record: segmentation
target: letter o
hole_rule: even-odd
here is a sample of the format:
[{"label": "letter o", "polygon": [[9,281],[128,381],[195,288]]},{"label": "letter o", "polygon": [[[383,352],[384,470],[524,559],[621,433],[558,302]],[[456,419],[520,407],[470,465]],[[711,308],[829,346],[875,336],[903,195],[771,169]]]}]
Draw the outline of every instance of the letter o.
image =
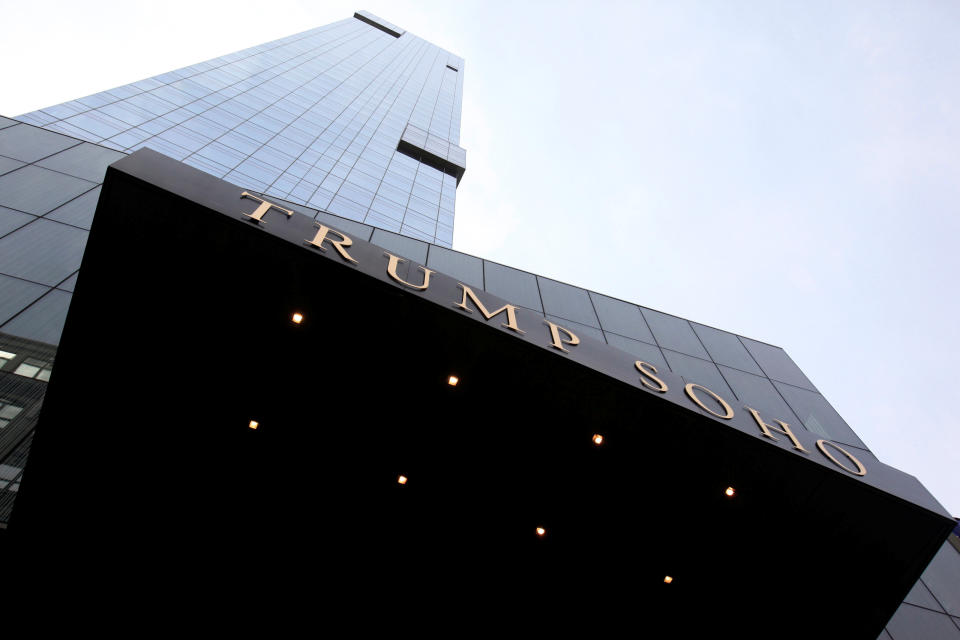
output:
[{"label": "letter o", "polygon": [[[848,472],[861,477],[866,475],[866,469],[858,459],[850,453],[835,443],[824,439],[819,439],[816,443],[817,448],[836,465]],[[842,453],[857,466],[856,470],[851,469],[844,465],[827,450],[825,445],[830,445]]]},{"label": "letter o", "polygon": [[[688,383],[685,387],[686,394],[701,408],[711,414],[719,418],[728,420],[734,418],[734,412],[731,406],[723,399],[713,391],[701,385],[693,383]],[[707,393],[717,401],[725,409],[725,415],[718,413],[705,405],[696,395],[692,389],[698,388]]]}]

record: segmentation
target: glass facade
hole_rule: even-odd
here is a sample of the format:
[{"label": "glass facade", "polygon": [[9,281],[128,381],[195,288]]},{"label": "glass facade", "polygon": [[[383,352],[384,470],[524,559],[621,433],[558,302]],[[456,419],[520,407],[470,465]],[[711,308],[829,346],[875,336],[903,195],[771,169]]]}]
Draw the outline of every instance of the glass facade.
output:
[{"label": "glass facade", "polygon": [[[121,87],[10,119],[0,117],[0,490],[0,523],[8,518],[72,293],[107,165],[140,147],[149,147],[377,245],[536,312],[586,338],[594,339],[711,389],[721,395],[856,450],[857,456],[869,461],[873,455],[783,349],[451,249],[456,189],[466,164],[459,140],[464,60],[368,13]],[[890,623],[889,638],[912,637],[905,629],[938,629],[939,637],[960,637],[960,542],[955,535],[945,544]]]},{"label": "glass facade", "polygon": [[[35,182],[52,177],[40,168],[76,175],[82,166],[81,179],[97,181],[100,160],[113,161],[110,149],[127,153],[146,146],[236,184],[374,226],[448,247],[452,244],[456,187],[465,166],[465,152],[459,145],[464,60],[364,11],[352,18],[127,85],[19,116],[18,120],[98,145],[79,145],[32,169]],[[30,163],[61,149],[54,135],[30,145],[33,153],[10,160]],[[16,209],[35,213],[50,203],[31,201]],[[79,190],[84,184],[61,178]]]}]

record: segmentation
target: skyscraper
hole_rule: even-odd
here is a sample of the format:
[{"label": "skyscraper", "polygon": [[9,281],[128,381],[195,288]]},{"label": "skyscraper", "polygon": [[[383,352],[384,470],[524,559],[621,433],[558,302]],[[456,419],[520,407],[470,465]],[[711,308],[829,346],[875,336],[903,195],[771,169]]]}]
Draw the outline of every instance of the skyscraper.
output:
[{"label": "skyscraper", "polygon": [[19,120],[126,153],[146,146],[214,175],[263,193],[444,246],[451,247],[456,186],[465,169],[465,152],[459,145],[463,59],[368,13],[359,12],[352,18],[151,78],[20,116]]},{"label": "skyscraper", "polygon": [[[890,503],[914,503],[920,511],[937,511],[919,485],[886,470],[782,349],[451,250],[454,190],[464,171],[464,151],[458,147],[463,61],[369,13],[198,65],[0,123],[0,240],[3,400],[0,413],[9,454],[22,461],[54,350],[46,343],[58,343],[105,165],[145,146],[243,188],[248,219],[264,201],[282,208],[260,213],[270,233],[286,218],[306,215],[354,240],[355,249],[317,241],[314,247],[339,261],[338,250],[359,262],[361,245],[372,256],[386,248],[393,261],[384,263],[391,281],[401,283],[402,296],[377,298],[375,305],[413,312],[403,325],[419,349],[398,346],[377,336],[378,325],[360,315],[344,323],[343,332],[356,340],[338,344],[363,360],[378,351],[359,339],[367,332],[378,347],[399,349],[389,361],[406,373],[427,369],[454,351],[457,330],[442,313],[415,306],[410,297],[439,289],[439,275],[428,289],[428,270],[453,276],[460,288],[452,312],[486,318],[496,338],[478,332],[471,357],[448,356],[461,364],[443,389],[412,397],[460,417],[466,406],[482,415],[460,418],[474,427],[487,423],[484,411],[496,414],[501,404],[529,420],[523,424],[556,426],[558,434],[587,428],[583,451],[540,438],[524,462],[556,454],[543,475],[564,482],[560,461],[615,450],[617,440],[630,441],[617,421],[633,415],[618,386],[625,376],[610,365],[625,356],[634,391],[640,394],[677,394],[668,399],[697,416],[671,415],[666,395],[637,400],[648,413],[698,433],[704,420],[733,420],[759,443],[757,466],[768,471],[783,464],[793,482],[804,478],[837,489],[832,509],[890,492]],[[564,527],[591,541],[597,533],[563,513],[564,501],[527,483],[515,492],[534,502],[541,492],[542,521],[528,513],[535,543],[564,545]],[[904,611],[916,618],[936,616],[937,623],[954,624],[947,614],[955,611],[941,574],[934,571]],[[813,534],[826,515],[812,506],[813,496],[779,508],[754,497],[753,525],[770,518],[785,524],[794,512],[802,516],[795,530]],[[786,496],[764,490],[748,472],[744,485],[719,487],[716,497],[688,498],[707,512],[728,519],[721,505],[753,495],[774,502]],[[141,163],[219,189],[215,183],[141,154],[121,163],[124,177],[150,180]],[[686,451],[667,436],[653,444],[678,446],[667,454],[680,463],[686,454],[712,468],[711,446],[737,460],[736,448],[720,438]],[[376,391],[380,401],[395,409],[363,407],[383,420],[407,415],[399,408],[408,389],[389,371],[390,389]],[[686,523],[697,521],[681,511],[679,500],[648,508],[651,520],[669,514]],[[399,484],[413,490],[446,465],[417,463],[426,470]],[[4,487],[9,496],[20,479],[21,463],[7,458]],[[356,394],[328,371],[315,389]],[[492,523],[474,523],[495,546],[512,549]],[[143,371],[143,355],[109,365],[124,376],[128,371]],[[850,531],[873,527],[868,510],[856,511]],[[674,494],[680,497],[699,477],[670,479]],[[252,287],[254,306],[270,307],[272,298],[263,288]],[[593,471],[625,458],[582,458]],[[936,567],[957,563],[948,544],[939,551]],[[252,432],[263,433],[269,425],[260,415],[243,425]],[[537,340],[549,356],[503,339]],[[444,447],[417,436],[431,456],[443,457]],[[542,363],[542,382],[516,372]],[[499,486],[496,478],[473,478],[465,487]],[[585,353],[586,374],[563,359]],[[480,372],[509,381],[502,386],[480,382]],[[681,590],[689,578],[682,571],[667,583]],[[485,292],[515,305],[516,319]],[[498,425],[509,432],[510,439],[524,440],[510,421]],[[322,311],[328,330],[342,309]],[[575,401],[552,397],[561,383]],[[470,443],[486,455],[498,450],[488,443]],[[262,338],[278,346],[288,339],[279,333]],[[365,368],[341,363],[356,380]],[[102,203],[104,211],[119,207],[120,196]],[[267,370],[271,364],[262,354],[248,354]],[[665,534],[691,540],[683,526]],[[609,513],[583,518],[615,523]],[[204,387],[187,386],[177,396],[192,395]],[[492,406],[461,399],[493,398]],[[572,375],[583,375],[579,386],[564,381]],[[615,499],[603,505],[608,509],[624,509]],[[660,469],[663,462],[645,460],[645,467]],[[317,306],[317,297],[305,296],[301,303]],[[453,401],[442,393],[455,389],[461,395]],[[314,337],[318,353],[331,348]],[[572,483],[563,486],[585,504]],[[339,433],[337,443],[344,447],[351,438]],[[730,524],[733,531],[750,532],[747,526]],[[306,329],[318,315],[306,312]],[[272,517],[288,518],[280,509],[271,510]]]}]

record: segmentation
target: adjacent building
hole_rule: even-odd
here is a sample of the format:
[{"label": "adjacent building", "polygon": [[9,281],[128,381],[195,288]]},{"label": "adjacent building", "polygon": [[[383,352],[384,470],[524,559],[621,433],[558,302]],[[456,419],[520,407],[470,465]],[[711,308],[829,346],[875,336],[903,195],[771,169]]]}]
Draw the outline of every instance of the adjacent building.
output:
[{"label": "adjacent building", "polygon": [[[158,536],[178,552],[240,528],[296,548],[334,548],[389,564],[415,551],[417,568],[449,581],[496,572],[506,581],[547,574],[557,594],[608,591],[628,573],[647,614],[689,619],[684,610],[721,611],[710,595],[720,588],[746,599],[779,592],[793,606],[819,612],[834,631],[868,637],[960,637],[960,543],[944,510],[915,479],[881,463],[781,348],[452,250],[455,195],[467,163],[459,140],[464,60],[370,13],[358,12],[352,18],[0,123],[0,513],[10,545],[73,523],[76,539],[97,548],[103,526],[132,538]],[[73,485],[94,456],[98,489],[78,495]],[[793,627],[804,632],[823,624],[812,612]],[[779,614],[752,612],[754,622],[773,623]],[[749,614],[724,603],[725,617]]]}]

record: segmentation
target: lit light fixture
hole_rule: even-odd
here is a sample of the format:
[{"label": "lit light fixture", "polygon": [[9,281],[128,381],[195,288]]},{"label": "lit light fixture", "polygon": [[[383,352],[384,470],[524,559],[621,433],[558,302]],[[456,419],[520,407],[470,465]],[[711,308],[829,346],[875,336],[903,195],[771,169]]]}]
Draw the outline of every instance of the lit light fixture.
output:
[{"label": "lit light fixture", "polygon": [[399,475],[397,480],[398,484],[399,484],[403,485],[407,483],[408,479],[407,477],[403,475]]},{"label": "lit light fixture", "polygon": [[668,584],[672,583],[673,579],[671,576],[667,575],[664,579],[664,583]]},{"label": "lit light fixture", "polygon": [[734,496],[736,490],[732,487],[727,487],[724,493],[725,493],[726,496],[730,497]]},{"label": "lit light fixture", "polygon": [[259,426],[259,425],[258,421],[254,420],[250,420],[248,425],[250,429],[256,430]]},{"label": "lit light fixture", "polygon": [[452,375],[448,377],[448,384],[451,386],[455,386],[458,384],[459,380],[460,379],[456,376]]},{"label": "lit light fixture", "polygon": [[595,444],[598,445],[602,444],[603,440],[603,436],[598,433],[593,435],[592,439]]},{"label": "lit light fixture", "polygon": [[539,537],[544,537],[546,532],[545,528],[541,527],[536,527],[536,532]]},{"label": "lit light fixture", "polygon": [[292,316],[292,321],[296,324],[300,324],[303,320],[303,316],[300,312],[295,312]]}]

